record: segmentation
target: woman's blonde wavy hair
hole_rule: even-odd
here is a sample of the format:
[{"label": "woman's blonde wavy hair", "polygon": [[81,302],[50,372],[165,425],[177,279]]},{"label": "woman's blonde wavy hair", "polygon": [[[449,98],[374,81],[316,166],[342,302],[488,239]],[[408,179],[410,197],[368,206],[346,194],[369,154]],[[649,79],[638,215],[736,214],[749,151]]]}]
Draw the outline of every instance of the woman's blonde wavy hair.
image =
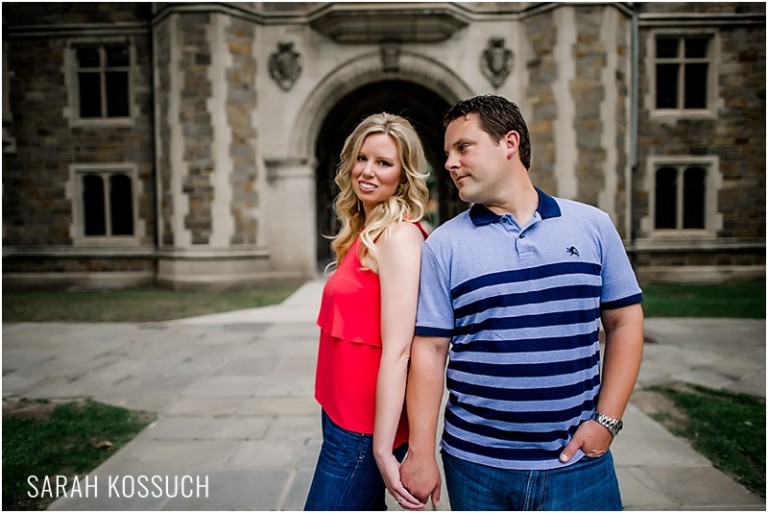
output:
[{"label": "woman's blonde wavy hair", "polygon": [[[339,265],[357,237],[360,236],[362,241],[359,256],[361,263],[366,254],[376,259],[375,240],[394,223],[405,221],[414,222],[421,220],[425,213],[429,193],[426,181],[426,160],[421,142],[415,130],[409,121],[402,117],[384,112],[371,115],[364,119],[346,139],[340,157],[341,161],[337,169],[335,181],[340,191],[334,202],[335,212],[341,224],[338,234],[332,237],[332,247],[336,255],[335,266]],[[370,214],[370,219],[366,220],[365,212],[353,189],[351,173],[364,142],[368,136],[380,133],[388,134],[393,140],[397,148],[403,172],[400,185],[394,195],[376,206]],[[330,263],[329,268],[334,267],[334,263]]]}]

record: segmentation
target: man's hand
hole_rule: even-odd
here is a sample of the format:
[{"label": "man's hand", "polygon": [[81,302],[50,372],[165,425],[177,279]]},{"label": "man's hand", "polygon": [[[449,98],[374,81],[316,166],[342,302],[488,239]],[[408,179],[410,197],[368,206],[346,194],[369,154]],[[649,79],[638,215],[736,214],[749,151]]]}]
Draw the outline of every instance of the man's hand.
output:
[{"label": "man's hand", "polygon": [[410,451],[400,468],[400,478],[403,485],[411,494],[412,496],[426,504],[427,504],[431,496],[435,509],[438,507],[440,498],[442,481],[437,462],[433,454],[422,458],[414,456]]},{"label": "man's hand", "polygon": [[377,464],[388,491],[397,502],[403,509],[415,511],[423,509],[426,505],[426,501],[422,502],[418,501],[403,485],[400,480],[400,476],[399,472],[400,464],[391,452],[380,459],[376,458]]},{"label": "man's hand", "polygon": [[599,457],[607,452],[613,440],[613,438],[608,429],[602,426],[593,420],[587,420],[579,425],[572,439],[561,452],[560,459],[563,463],[569,461],[580,448],[585,455],[591,457]]}]

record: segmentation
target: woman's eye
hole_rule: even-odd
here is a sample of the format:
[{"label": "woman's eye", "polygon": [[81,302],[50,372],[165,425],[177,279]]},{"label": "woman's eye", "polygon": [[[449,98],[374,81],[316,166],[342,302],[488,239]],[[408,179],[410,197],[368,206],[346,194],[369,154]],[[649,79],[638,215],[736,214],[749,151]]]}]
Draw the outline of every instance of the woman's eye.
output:
[{"label": "woman's eye", "polygon": [[382,160],[378,162],[380,163],[379,164],[384,167],[388,167],[392,165],[391,163],[387,161]]}]

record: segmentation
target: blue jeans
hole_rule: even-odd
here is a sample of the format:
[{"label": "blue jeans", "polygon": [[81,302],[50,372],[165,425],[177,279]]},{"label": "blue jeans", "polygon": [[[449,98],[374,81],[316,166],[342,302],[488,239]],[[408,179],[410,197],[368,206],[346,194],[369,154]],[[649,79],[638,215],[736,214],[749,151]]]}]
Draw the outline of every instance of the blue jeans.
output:
[{"label": "blue jeans", "polygon": [[442,452],[445,476],[452,510],[561,510],[622,510],[622,504],[611,453],[595,458],[585,457],[570,466],[549,470],[508,470],[473,463]]},{"label": "blue jeans", "polygon": [[[343,429],[332,421],[323,410],[322,415],[323,442],[312,482],[304,508],[305,511],[337,511],[341,510],[356,511],[383,511],[387,509],[385,499],[386,489],[373,455],[373,435],[353,432]],[[407,444],[403,444],[393,452],[401,462],[407,450]]]}]

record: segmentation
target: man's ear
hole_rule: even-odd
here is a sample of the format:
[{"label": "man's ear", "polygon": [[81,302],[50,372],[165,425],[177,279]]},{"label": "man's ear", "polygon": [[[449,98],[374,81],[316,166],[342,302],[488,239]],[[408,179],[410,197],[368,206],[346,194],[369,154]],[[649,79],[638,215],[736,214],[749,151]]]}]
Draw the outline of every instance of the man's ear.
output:
[{"label": "man's ear", "polygon": [[520,141],[520,136],[518,132],[513,129],[505,134],[502,138],[502,142],[504,143],[507,150],[507,158],[511,158],[519,149]]}]

